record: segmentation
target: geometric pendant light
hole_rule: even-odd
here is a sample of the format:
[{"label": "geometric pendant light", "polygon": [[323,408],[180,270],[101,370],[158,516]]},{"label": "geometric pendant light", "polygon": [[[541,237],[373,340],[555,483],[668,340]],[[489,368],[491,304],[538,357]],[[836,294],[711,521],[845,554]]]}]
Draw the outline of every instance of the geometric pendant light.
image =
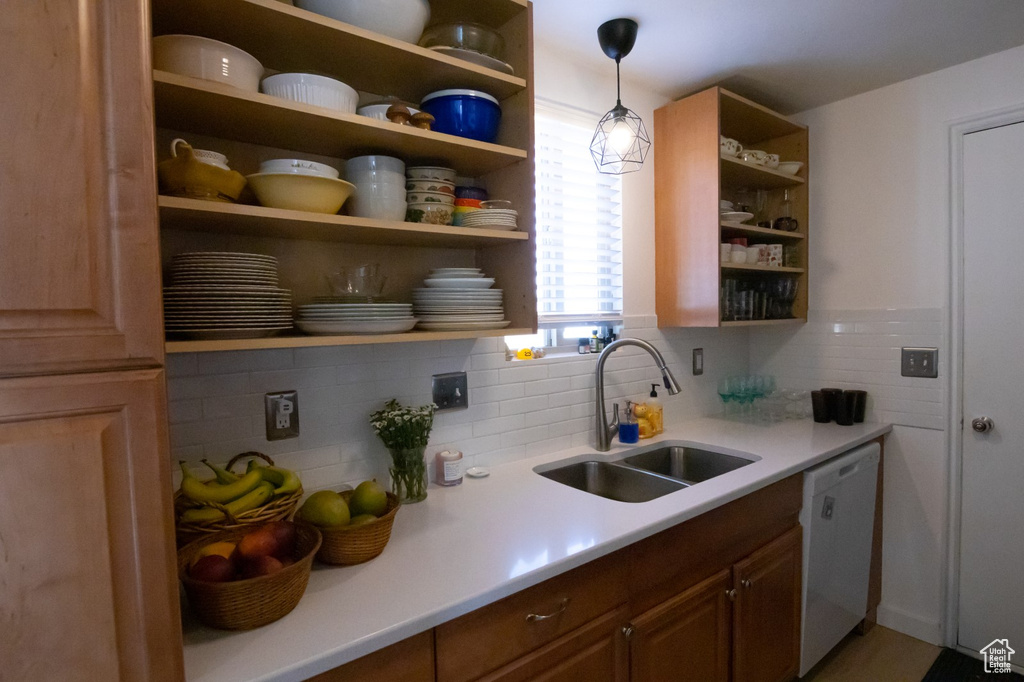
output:
[{"label": "geometric pendant light", "polygon": [[640,170],[650,147],[650,138],[640,117],[622,105],[619,66],[622,57],[628,55],[634,45],[639,25],[631,19],[619,18],[603,23],[598,29],[598,39],[605,54],[616,61],[617,97],[616,106],[603,116],[598,124],[590,146],[591,152],[598,170],[606,174],[621,174]]}]

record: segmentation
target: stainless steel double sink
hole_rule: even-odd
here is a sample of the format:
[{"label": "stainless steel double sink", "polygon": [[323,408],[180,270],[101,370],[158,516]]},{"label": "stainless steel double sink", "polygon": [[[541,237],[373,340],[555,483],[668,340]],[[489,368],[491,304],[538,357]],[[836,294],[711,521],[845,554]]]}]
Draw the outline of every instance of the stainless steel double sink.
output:
[{"label": "stainless steel double sink", "polygon": [[668,443],[658,444],[629,451],[622,457],[614,461],[575,458],[569,463],[557,462],[537,467],[534,471],[544,477],[585,492],[613,500],[632,503],[646,502],[724,474],[753,463],[757,458],[753,456],[745,457]]}]

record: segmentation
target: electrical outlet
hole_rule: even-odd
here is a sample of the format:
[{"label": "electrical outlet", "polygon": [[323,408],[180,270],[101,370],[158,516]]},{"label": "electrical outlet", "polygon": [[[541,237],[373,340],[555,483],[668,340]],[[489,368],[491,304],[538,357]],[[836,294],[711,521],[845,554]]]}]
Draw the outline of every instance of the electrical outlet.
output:
[{"label": "electrical outlet", "polygon": [[433,375],[432,386],[432,399],[438,410],[463,409],[468,407],[468,389],[467,376],[465,372],[455,372],[443,374]]},{"label": "electrical outlet", "polygon": [[938,348],[913,348],[903,347],[901,357],[901,376],[908,377],[937,378],[938,374],[937,359]]},{"label": "electrical outlet", "polygon": [[297,398],[297,392],[293,390],[274,393],[265,394],[265,407],[266,439],[270,441],[299,437],[299,412]]},{"label": "electrical outlet", "polygon": [[695,376],[699,376],[703,374],[704,370],[703,349],[701,348],[697,348],[692,350],[692,374]]}]

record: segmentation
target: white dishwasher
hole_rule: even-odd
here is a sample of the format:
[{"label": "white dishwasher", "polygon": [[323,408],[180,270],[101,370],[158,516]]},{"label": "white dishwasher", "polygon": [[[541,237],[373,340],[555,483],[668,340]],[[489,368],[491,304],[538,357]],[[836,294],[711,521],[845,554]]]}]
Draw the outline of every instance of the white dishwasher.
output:
[{"label": "white dishwasher", "polygon": [[804,472],[803,506],[800,517],[803,528],[803,569],[800,677],[804,675],[865,617],[867,605],[877,478],[880,449],[878,443],[868,443]]}]

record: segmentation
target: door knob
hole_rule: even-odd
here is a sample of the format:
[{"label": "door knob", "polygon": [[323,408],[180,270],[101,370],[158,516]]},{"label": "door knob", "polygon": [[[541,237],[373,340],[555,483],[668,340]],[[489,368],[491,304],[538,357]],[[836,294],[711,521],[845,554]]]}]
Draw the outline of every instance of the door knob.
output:
[{"label": "door knob", "polygon": [[971,426],[974,431],[978,433],[988,433],[994,429],[994,423],[990,417],[977,417],[972,420]]}]

